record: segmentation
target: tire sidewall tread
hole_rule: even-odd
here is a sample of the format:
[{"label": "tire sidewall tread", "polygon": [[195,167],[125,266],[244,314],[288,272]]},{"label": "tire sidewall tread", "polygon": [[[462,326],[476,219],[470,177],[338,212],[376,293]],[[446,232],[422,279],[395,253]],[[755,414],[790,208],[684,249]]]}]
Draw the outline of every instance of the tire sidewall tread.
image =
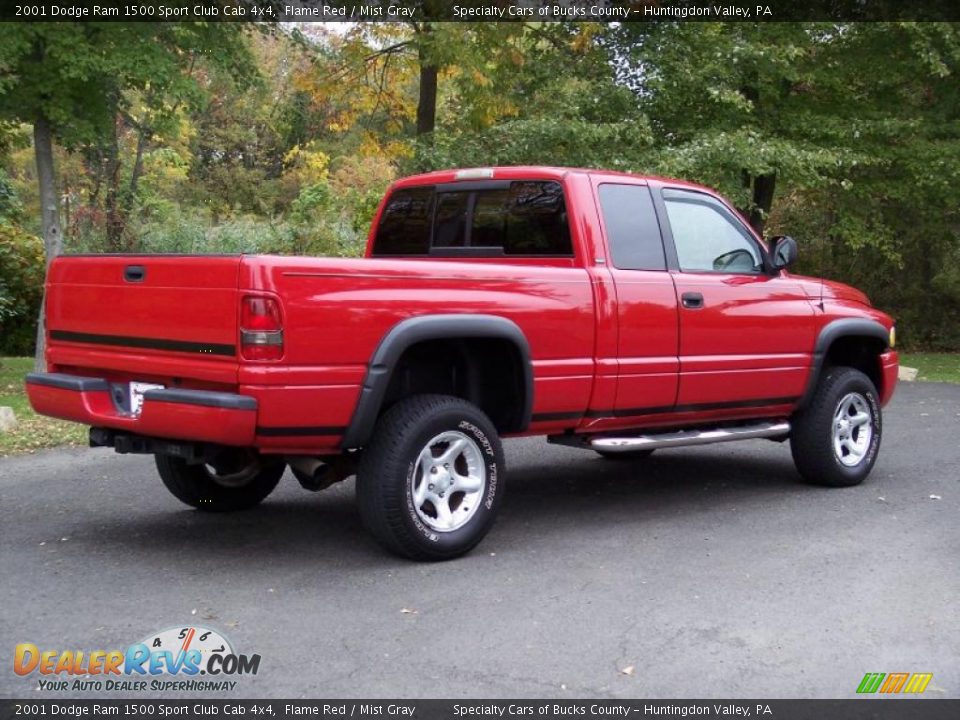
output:
[{"label": "tire sidewall tread", "polygon": [[[443,395],[416,395],[399,402],[388,410],[378,422],[372,440],[362,455],[357,475],[357,495],[358,507],[364,524],[378,542],[392,552],[413,559],[441,560],[456,557],[468,552],[480,542],[493,524],[504,493],[505,466],[502,446],[492,423],[479,408],[462,399]],[[415,460],[432,437],[451,430],[459,431],[472,438],[478,444],[486,466],[486,485],[480,507],[464,526],[451,532],[437,532],[425,525],[417,514],[412,497],[412,478],[417,469]]]},{"label": "tire sidewall tread", "polygon": [[[882,413],[875,388],[871,380],[863,373],[855,368],[834,365],[825,370],[807,407],[793,418],[791,437],[791,451],[797,468],[804,480],[812,484],[834,487],[846,487],[860,484],[870,473],[877,459],[882,437]],[[842,464],[833,449],[833,428],[834,414],[840,400],[850,392],[860,393],[866,400],[872,419],[873,433],[870,444],[863,460],[855,466],[849,467]]]}]

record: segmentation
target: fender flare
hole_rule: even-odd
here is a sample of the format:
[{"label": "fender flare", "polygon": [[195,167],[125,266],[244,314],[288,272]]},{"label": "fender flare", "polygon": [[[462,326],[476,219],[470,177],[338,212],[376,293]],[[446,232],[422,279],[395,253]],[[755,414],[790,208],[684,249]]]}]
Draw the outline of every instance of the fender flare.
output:
[{"label": "fender flare", "polygon": [[411,317],[396,324],[384,335],[369,361],[366,374],[353,415],[341,442],[343,450],[364,446],[370,439],[397,362],[408,348],[421,341],[447,339],[482,338],[507,340],[514,346],[519,354],[523,372],[524,398],[519,430],[525,429],[531,422],[533,402],[533,373],[529,343],[520,327],[511,320],[499,316],[479,314],[438,314]]},{"label": "fender flare", "polygon": [[884,349],[888,348],[890,335],[889,330],[878,321],[859,318],[841,318],[829,322],[821,329],[816,341],[813,354],[811,368],[805,390],[797,406],[797,410],[802,410],[812,397],[820,378],[827,353],[832,344],[837,340],[844,337],[862,337],[880,341]]}]

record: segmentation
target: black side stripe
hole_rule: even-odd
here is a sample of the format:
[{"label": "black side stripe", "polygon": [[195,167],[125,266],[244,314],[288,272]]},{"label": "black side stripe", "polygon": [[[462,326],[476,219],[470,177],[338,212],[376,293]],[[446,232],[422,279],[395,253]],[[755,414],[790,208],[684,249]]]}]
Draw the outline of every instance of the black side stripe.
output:
[{"label": "black side stripe", "polygon": [[577,411],[575,412],[557,412],[537,413],[532,416],[531,421],[534,422],[541,422],[572,419],[578,419],[584,416],[584,411]]},{"label": "black side stripe", "polygon": [[590,419],[623,417],[726,409],[753,408],[787,404],[792,404],[798,401],[799,397],[779,397],[739,401],[706,403],[666,406],[592,410],[573,412],[554,412],[533,414],[532,422],[540,422],[571,419],[577,419],[584,416]]},{"label": "black side stripe", "polygon": [[146,349],[164,350],[233,357],[236,355],[236,345],[174,340],[169,339],[107,335],[75,332],[60,330],[51,330],[51,339],[61,341]]},{"label": "black side stripe", "polygon": [[264,437],[292,437],[315,436],[338,436],[343,435],[346,430],[346,426],[274,426],[268,427],[258,426],[256,429],[256,435]]}]

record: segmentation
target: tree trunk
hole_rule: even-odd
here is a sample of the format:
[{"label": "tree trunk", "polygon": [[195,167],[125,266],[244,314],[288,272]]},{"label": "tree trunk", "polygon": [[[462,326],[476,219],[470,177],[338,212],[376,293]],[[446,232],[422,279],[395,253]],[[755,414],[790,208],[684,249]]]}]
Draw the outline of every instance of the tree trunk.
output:
[{"label": "tree trunk", "polygon": [[[41,211],[41,224],[48,270],[53,259],[62,252],[62,236],[60,222],[59,198],[57,192],[53,153],[52,129],[46,116],[41,113],[34,120],[34,143]],[[44,306],[42,303],[38,321],[35,361],[35,370],[40,371],[46,370],[45,361],[45,329]]]},{"label": "tree trunk", "polygon": [[419,85],[416,135],[420,137],[431,133],[435,130],[438,75],[438,67],[428,48],[430,40],[431,25],[428,21],[419,26],[418,51],[419,77]]},{"label": "tree trunk", "polygon": [[118,252],[123,251],[122,237],[125,224],[120,206],[120,176],[119,135],[119,121],[115,112],[114,121],[108,141],[107,152],[106,185],[105,203],[107,251]]},{"label": "tree trunk", "polygon": [[[143,157],[146,149],[149,131],[143,124],[137,124],[138,137],[135,157],[127,190],[124,195],[121,206],[124,223],[131,217],[137,198],[139,180],[143,172]],[[139,250],[139,243],[131,240],[128,250],[133,251]]]},{"label": "tree trunk", "polygon": [[417,137],[432,133],[435,129],[438,75],[438,68],[433,65],[421,65],[420,70],[419,93],[417,112]]},{"label": "tree trunk", "polygon": [[777,176],[773,173],[753,177],[753,204],[749,218],[752,226],[758,234],[763,235],[766,219],[772,207]]}]

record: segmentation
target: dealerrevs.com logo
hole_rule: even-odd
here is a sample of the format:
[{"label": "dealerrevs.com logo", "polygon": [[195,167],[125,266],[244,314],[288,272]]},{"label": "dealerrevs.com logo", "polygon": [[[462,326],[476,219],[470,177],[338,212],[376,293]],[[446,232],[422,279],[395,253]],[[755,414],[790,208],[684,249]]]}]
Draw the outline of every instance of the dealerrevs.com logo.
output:
[{"label": "dealerrevs.com logo", "polygon": [[238,654],[228,639],[216,630],[198,626],[170,628],[150,635],[124,649],[83,651],[75,650],[42,649],[32,643],[21,643],[16,646],[14,656],[14,671],[18,676],[37,677],[40,691],[115,691],[119,692],[156,691],[231,691],[239,684],[233,677],[258,674],[261,658],[259,654]]}]

